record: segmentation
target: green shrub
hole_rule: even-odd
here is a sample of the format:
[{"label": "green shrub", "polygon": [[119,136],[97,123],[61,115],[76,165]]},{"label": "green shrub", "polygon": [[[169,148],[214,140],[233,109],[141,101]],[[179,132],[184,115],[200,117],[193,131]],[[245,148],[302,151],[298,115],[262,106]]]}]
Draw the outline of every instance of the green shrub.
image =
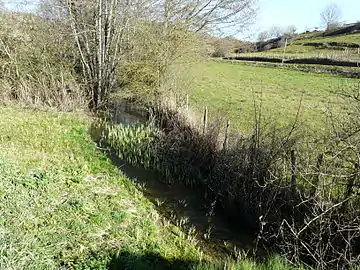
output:
[{"label": "green shrub", "polygon": [[141,166],[147,168],[152,169],[157,165],[157,160],[153,153],[155,143],[155,139],[158,133],[155,129],[150,126],[146,126],[141,124],[134,126],[129,126],[119,125],[109,126],[106,132],[107,134],[107,138],[106,143],[111,147],[116,150],[117,154],[120,158],[133,165],[137,166]]}]

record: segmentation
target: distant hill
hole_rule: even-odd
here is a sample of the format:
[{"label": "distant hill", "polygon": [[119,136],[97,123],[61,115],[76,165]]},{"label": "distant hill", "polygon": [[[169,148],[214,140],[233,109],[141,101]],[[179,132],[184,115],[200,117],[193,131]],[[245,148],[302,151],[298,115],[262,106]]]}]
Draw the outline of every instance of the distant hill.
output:
[{"label": "distant hill", "polygon": [[254,43],[255,52],[234,54],[231,58],[237,60],[263,62],[282,63],[312,64],[323,65],[349,67],[358,67],[360,62],[360,23],[356,23],[346,25],[330,31],[319,31],[317,30],[304,32],[295,36],[290,39],[283,37],[276,38]]},{"label": "distant hill", "polygon": [[344,26],[344,27],[339,28],[329,32],[324,32],[323,36],[333,36],[345,34],[349,34],[353,33],[360,32],[360,22],[356,23],[350,24]]},{"label": "distant hill", "polygon": [[[287,49],[285,53],[311,54],[316,52],[329,52],[332,50],[338,52],[345,51],[348,49],[356,49],[360,47],[360,22],[358,23],[348,24],[342,27],[340,27],[331,31],[320,31],[316,30],[302,33],[289,40]],[[264,41],[256,42],[254,48],[255,46],[257,52],[275,53],[283,52],[283,49],[279,50],[281,48],[285,46],[285,37],[279,37]]]}]

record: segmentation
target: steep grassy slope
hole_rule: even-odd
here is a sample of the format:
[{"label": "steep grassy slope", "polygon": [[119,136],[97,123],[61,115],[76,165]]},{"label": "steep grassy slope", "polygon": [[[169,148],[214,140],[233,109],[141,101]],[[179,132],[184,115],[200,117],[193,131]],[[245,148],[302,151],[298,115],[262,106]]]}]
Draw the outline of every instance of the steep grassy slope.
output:
[{"label": "steep grassy slope", "polygon": [[83,117],[70,114],[48,113],[4,107],[0,107],[0,269],[58,269],[61,265],[81,269],[105,269],[115,261],[123,264],[140,265],[148,260],[150,265],[160,258],[167,260],[199,261],[203,257],[200,251],[173,226],[164,224],[152,205],[132,183],[124,177],[96,147],[87,134],[87,120]]},{"label": "steep grassy slope", "polygon": [[333,42],[344,43],[349,43],[347,44],[355,43],[360,44],[360,33],[356,33],[352,34],[348,34],[332,36],[322,37],[318,35],[314,36],[310,38],[302,39],[300,39],[294,42],[294,44],[299,44],[308,42],[319,43],[329,43]]},{"label": "steep grassy slope", "polygon": [[344,48],[340,47],[328,48],[311,46],[299,45],[295,44],[293,45],[289,45],[286,50],[284,55],[284,48],[280,48],[274,49],[264,52],[254,53],[245,55],[250,56],[261,56],[273,58],[278,58],[282,59],[284,57],[285,59],[304,58],[325,58],[337,60],[348,61],[360,61],[360,56],[358,53],[357,49],[351,48]]}]

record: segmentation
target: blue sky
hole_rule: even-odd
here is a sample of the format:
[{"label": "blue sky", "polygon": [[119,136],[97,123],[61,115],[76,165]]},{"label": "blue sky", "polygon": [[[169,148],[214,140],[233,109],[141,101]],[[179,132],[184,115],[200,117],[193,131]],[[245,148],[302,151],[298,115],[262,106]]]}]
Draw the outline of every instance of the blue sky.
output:
[{"label": "blue sky", "polygon": [[[321,22],[320,15],[327,5],[334,3],[338,5],[341,10],[342,16],[342,21],[346,23],[360,21],[360,0],[258,0],[258,5],[259,9],[257,18],[255,23],[252,27],[241,34],[236,36],[243,39],[254,40],[257,38],[259,32],[270,29],[273,26],[286,27],[292,25],[296,26],[298,32],[302,32],[308,29],[313,29],[316,27],[321,27]],[[9,7],[15,8],[19,2],[23,8],[24,1],[28,3],[26,6],[30,10],[35,7],[38,0],[3,0]]]},{"label": "blue sky", "polygon": [[315,27],[321,27],[321,22],[320,15],[327,5],[334,3],[340,7],[342,15],[342,21],[347,22],[351,22],[360,21],[360,0],[281,0],[259,0],[259,10],[256,22],[247,33],[240,35],[246,37],[253,35],[257,35],[257,33],[264,30],[268,30],[272,26],[276,26],[285,27],[291,25],[295,25],[300,33],[308,28],[312,29]]}]

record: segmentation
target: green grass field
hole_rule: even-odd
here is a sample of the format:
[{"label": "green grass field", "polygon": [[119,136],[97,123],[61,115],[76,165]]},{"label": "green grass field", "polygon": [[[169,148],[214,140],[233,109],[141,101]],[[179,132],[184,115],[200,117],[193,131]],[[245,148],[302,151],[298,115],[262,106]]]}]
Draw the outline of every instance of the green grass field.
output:
[{"label": "green grass field", "polygon": [[325,58],[342,61],[360,61],[360,55],[357,49],[344,48],[336,50],[337,49],[329,49],[317,48],[313,46],[289,45],[286,49],[284,55],[284,49],[283,47],[270,50],[263,52],[250,53],[241,55],[242,56],[257,56],[275,58],[295,59],[302,58]]},{"label": "green grass field", "polygon": [[217,61],[211,61],[198,66],[198,72],[195,76],[190,95],[192,104],[199,112],[203,111],[204,106],[208,106],[211,115],[216,116],[218,112],[229,116],[236,128],[249,129],[254,123],[254,101],[258,105],[262,102],[262,115],[275,121],[280,124],[288,124],[293,122],[296,117],[298,109],[302,100],[300,112],[301,116],[300,120],[309,127],[318,130],[325,127],[326,113],[330,111],[336,114],[345,113],[348,109],[343,99],[339,96],[342,91],[347,91],[357,85],[358,80],[323,74],[309,73],[293,70],[247,64],[238,62],[234,63]]},{"label": "green grass field", "polygon": [[360,44],[360,33],[356,33],[354,34],[349,34],[333,36],[323,37],[315,36],[305,39],[300,39],[294,42],[294,44],[298,44],[308,42],[324,43],[331,42],[350,43],[355,43]]},{"label": "green grass field", "polygon": [[309,43],[327,43],[331,42],[346,43],[355,43],[360,44],[360,34],[353,34],[343,35],[328,37],[319,37],[317,32],[315,36],[311,35],[306,38],[300,36],[300,38],[290,43],[287,47],[284,55],[284,47],[277,48],[261,52],[242,54],[239,56],[257,56],[275,58],[283,58],[287,59],[302,58],[325,58],[343,61],[360,61],[360,56],[358,48],[334,47],[330,47],[326,48],[311,46],[305,46],[302,44]]},{"label": "green grass field", "polygon": [[81,114],[36,111],[17,107],[0,107],[0,269],[153,269],[224,269],[223,265],[226,261],[229,269],[291,269],[276,257],[263,265],[257,265],[247,260],[237,262],[204,253],[197,247],[195,235],[186,235],[180,228],[173,225],[160,216],[151,202],[144,197],[142,189],[124,176],[96,146],[87,133],[90,119]]}]

